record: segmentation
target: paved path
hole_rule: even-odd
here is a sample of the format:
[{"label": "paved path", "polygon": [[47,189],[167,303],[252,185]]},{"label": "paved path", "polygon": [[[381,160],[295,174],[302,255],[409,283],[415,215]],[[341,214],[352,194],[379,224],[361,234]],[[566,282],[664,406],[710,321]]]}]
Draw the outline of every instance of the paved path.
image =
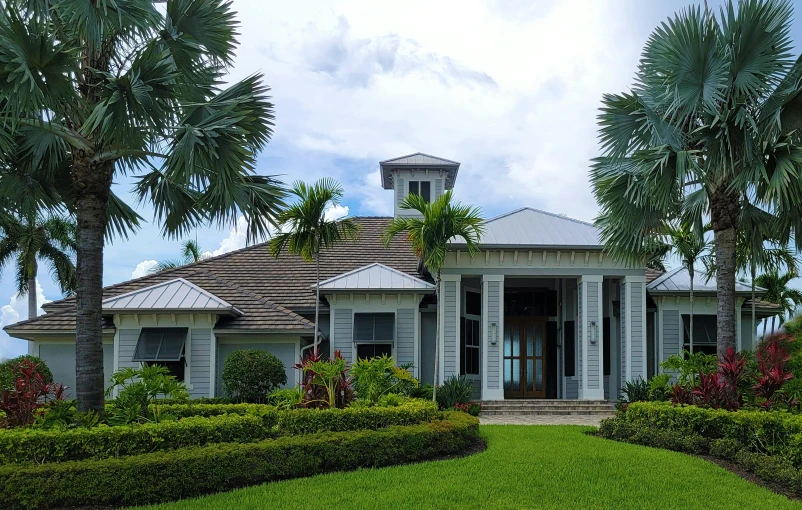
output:
[{"label": "paved path", "polygon": [[480,424],[503,424],[526,425],[581,425],[598,426],[600,422],[606,416],[592,415],[533,415],[529,416],[523,415],[502,415],[500,416],[480,416]]}]

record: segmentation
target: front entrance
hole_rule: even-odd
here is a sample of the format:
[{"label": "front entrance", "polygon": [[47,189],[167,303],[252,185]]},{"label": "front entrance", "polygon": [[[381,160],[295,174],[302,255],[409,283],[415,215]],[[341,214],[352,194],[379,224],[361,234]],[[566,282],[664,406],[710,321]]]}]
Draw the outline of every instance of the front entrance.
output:
[{"label": "front entrance", "polygon": [[504,398],[546,398],[547,394],[548,366],[548,321],[546,317],[504,317],[504,324],[503,365],[504,383]]}]

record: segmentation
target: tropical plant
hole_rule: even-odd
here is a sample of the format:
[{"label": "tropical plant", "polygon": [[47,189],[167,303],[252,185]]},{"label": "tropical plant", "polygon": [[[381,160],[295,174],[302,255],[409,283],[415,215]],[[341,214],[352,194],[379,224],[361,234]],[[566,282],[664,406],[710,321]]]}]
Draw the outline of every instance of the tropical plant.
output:
[{"label": "tropical plant", "polygon": [[622,388],[623,400],[628,403],[640,401],[650,401],[650,386],[648,382],[640,377],[632,381],[626,381]]},{"label": "tropical plant", "polygon": [[37,372],[42,378],[44,383],[49,384],[54,382],[53,375],[51,371],[44,361],[38,357],[30,355],[23,355],[0,362],[0,390],[7,389],[13,389],[16,383],[16,379],[22,376],[22,368],[26,365],[22,362],[29,362],[34,364]]},{"label": "tropical plant", "polygon": [[104,411],[101,303],[104,239],[129,235],[142,218],[112,191],[112,181],[124,175],[134,181],[138,200],[153,203],[156,219],[168,236],[182,236],[200,224],[232,224],[242,215],[249,222],[248,238],[265,236],[283,202],[284,190],[274,178],[255,175],[256,157],[272,137],[273,109],[259,73],[222,87],[235,57],[237,26],[231,2],[223,0],[167,0],[162,7],[151,0],[81,1],[7,0],[0,8],[0,119],[0,194],[26,212],[39,206],[56,210],[65,207],[76,216],[77,260],[76,283],[76,392],[79,410]]},{"label": "tropical plant", "polygon": [[[441,271],[444,266],[449,242],[456,239],[464,242],[470,255],[479,252],[478,244],[484,229],[480,209],[453,200],[452,190],[449,190],[432,202],[427,202],[423,196],[415,193],[409,194],[400,205],[401,209],[418,212],[413,216],[398,216],[393,219],[384,236],[384,242],[387,247],[397,235],[405,235],[415,253],[434,277],[436,286],[435,293],[438,303],[440,298]],[[437,401],[437,387],[439,362],[440,322],[438,317],[435,340],[433,401]]]},{"label": "tropical plant", "polygon": [[16,259],[15,284],[18,295],[28,294],[28,318],[36,318],[38,309],[36,285],[40,262],[47,265],[53,278],[59,286],[62,292],[70,294],[75,290],[76,280],[76,270],[72,259],[76,250],[75,233],[76,226],[73,220],[67,217],[55,216],[44,217],[35,213],[18,216],[7,214],[0,216],[0,276],[4,266],[11,263],[12,259]]},{"label": "tropical plant", "polygon": [[298,386],[291,388],[275,389],[267,395],[267,403],[274,406],[279,409],[286,410],[293,409],[300,406],[303,400],[304,394],[302,386]]},{"label": "tropical plant", "polygon": [[669,399],[671,375],[664,373],[656,374],[648,380],[649,389],[648,392],[648,399],[651,401],[664,401]]},{"label": "tropical plant", "polygon": [[[802,304],[802,291],[789,286],[790,281],[798,276],[796,271],[788,271],[783,274],[776,270],[773,270],[767,273],[759,275],[756,279],[756,284],[766,290],[761,298],[765,301],[779,305],[780,309],[779,313],[771,317],[771,335],[774,334],[775,326],[775,322],[779,316],[779,325],[783,325],[787,317],[792,316],[796,310],[798,306]],[[765,338],[767,320],[769,319],[765,319],[763,330],[763,335]]]},{"label": "tropical plant", "polygon": [[143,366],[137,369],[131,367],[118,370],[113,374],[110,380],[111,384],[106,391],[106,396],[112,396],[116,390],[117,395],[114,401],[113,416],[109,417],[109,422],[117,424],[139,421],[161,422],[166,417],[161,414],[161,401],[169,398],[174,401],[186,401],[189,397],[185,384],[172,375],[166,367],[156,364]]},{"label": "tropical plant", "polygon": [[755,395],[763,399],[762,406],[767,409],[778,403],[784,385],[794,377],[793,373],[787,370],[787,364],[791,359],[786,345],[795,340],[785,334],[778,334],[764,340],[758,347],[756,352],[760,374],[753,388]]},{"label": "tropical plant", "polygon": [[351,387],[351,379],[348,374],[349,370],[348,362],[343,358],[340,352],[336,349],[333,359],[324,359],[317,353],[309,353],[300,364],[296,364],[295,368],[302,371],[303,398],[301,405],[308,408],[345,408],[353,399],[354,393]]},{"label": "tropical plant", "polygon": [[222,374],[223,387],[228,396],[238,402],[263,403],[270,392],[287,383],[286,371],[283,362],[273,354],[259,349],[241,349],[233,352],[226,358]]},{"label": "tropical plant", "polygon": [[679,218],[701,234],[705,219],[712,225],[718,290],[717,345],[719,357],[736,344],[736,238],[745,204],[754,204],[778,220],[783,240],[793,238],[800,247],[802,236],[794,235],[802,226],[802,181],[796,178],[802,167],[802,147],[799,132],[802,92],[802,59],[793,62],[790,35],[792,7],[786,0],[740,0],[737,7],[728,0],[717,17],[706,8],[690,6],[654,30],[643,51],[631,93],[605,94],[599,120],[602,155],[594,160],[590,178],[601,210],[597,220],[607,252],[618,261],[640,265],[666,223]]},{"label": "tropical plant", "polygon": [[64,386],[60,384],[48,383],[39,371],[38,365],[27,359],[19,361],[19,365],[15,371],[19,374],[15,380],[13,388],[1,390],[0,395],[0,426],[11,427],[27,426],[33,424],[36,418],[38,410],[47,407],[55,400],[63,400]]},{"label": "tropical plant", "polygon": [[161,261],[149,271],[151,274],[173,269],[182,266],[201,261],[206,257],[196,240],[185,240],[182,244],[181,255],[180,259],[170,259]]},{"label": "tropical plant", "polygon": [[392,357],[383,354],[383,356],[366,359],[360,359],[355,362],[350,372],[356,397],[376,404],[382,396],[392,393],[408,394],[411,387],[417,387],[418,383],[409,370],[412,365],[396,366]]},{"label": "tropical plant", "polygon": [[664,370],[670,371],[676,374],[678,382],[681,386],[692,387],[698,383],[698,375],[707,375],[716,371],[718,367],[716,356],[704,354],[703,352],[691,353],[684,349],[681,353],[670,356],[660,363],[660,367]]},{"label": "tropical plant", "polygon": [[704,234],[700,235],[690,224],[684,222],[677,225],[668,225],[665,232],[666,239],[670,248],[669,252],[677,257],[682,265],[688,273],[690,281],[690,300],[689,319],[690,323],[689,338],[689,351],[693,353],[694,315],[694,279],[696,271],[696,266],[698,259],[708,250],[708,244],[704,238]]},{"label": "tropical plant", "polygon": [[441,409],[451,409],[458,405],[470,403],[473,390],[473,384],[471,380],[465,376],[450,375],[443,384],[437,394],[437,403]]},{"label": "tropical plant", "polygon": [[316,266],[315,336],[313,342],[313,350],[317,352],[319,339],[320,265],[321,252],[342,242],[358,240],[360,225],[350,218],[331,219],[327,216],[330,208],[339,204],[344,194],[343,187],[333,178],[324,178],[311,185],[299,181],[294,184],[291,193],[297,200],[280,213],[276,218],[281,230],[270,241],[269,248],[272,255],[277,258],[285,250],[292,254],[300,255],[306,262],[314,262]]}]

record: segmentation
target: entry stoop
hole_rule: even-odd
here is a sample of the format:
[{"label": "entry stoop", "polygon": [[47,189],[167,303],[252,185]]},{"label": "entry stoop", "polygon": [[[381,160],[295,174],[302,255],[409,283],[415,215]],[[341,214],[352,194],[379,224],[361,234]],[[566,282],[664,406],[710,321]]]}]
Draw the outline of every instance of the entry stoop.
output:
[{"label": "entry stoop", "polygon": [[614,404],[601,400],[563,400],[541,399],[511,399],[507,400],[482,401],[482,416],[528,416],[551,415],[578,415],[595,416],[600,418],[611,417],[615,414]]}]

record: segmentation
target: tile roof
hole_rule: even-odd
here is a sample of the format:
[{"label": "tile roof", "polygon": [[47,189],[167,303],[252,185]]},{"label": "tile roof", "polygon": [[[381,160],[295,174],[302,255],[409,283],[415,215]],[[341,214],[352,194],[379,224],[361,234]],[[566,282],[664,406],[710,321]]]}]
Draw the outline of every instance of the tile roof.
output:
[{"label": "tile roof", "polygon": [[374,263],[334,277],[320,283],[321,291],[371,290],[405,291],[412,290],[419,290],[423,292],[432,292],[436,287],[432,284],[379,263]]},{"label": "tile roof", "polygon": [[659,277],[663,274],[664,274],[664,271],[658,270],[656,269],[646,268],[645,272],[646,280],[647,285]]},{"label": "tile roof", "polygon": [[[284,253],[277,258],[271,257],[265,242],[181,267],[113,285],[104,288],[104,299],[110,298],[172,280],[182,278],[234,306],[244,314],[240,317],[220,319],[216,329],[313,329],[313,324],[298,314],[313,310],[315,305],[315,265],[307,262],[297,256]],[[424,278],[418,271],[418,261],[407,240],[402,237],[395,238],[386,249],[381,238],[392,218],[386,217],[355,217],[355,221],[361,225],[362,229],[359,241],[341,244],[321,254],[321,281],[332,278],[346,272],[377,262],[417,278]],[[6,327],[8,331],[23,330],[75,330],[75,297],[57,301],[49,304],[45,315]]]}]

